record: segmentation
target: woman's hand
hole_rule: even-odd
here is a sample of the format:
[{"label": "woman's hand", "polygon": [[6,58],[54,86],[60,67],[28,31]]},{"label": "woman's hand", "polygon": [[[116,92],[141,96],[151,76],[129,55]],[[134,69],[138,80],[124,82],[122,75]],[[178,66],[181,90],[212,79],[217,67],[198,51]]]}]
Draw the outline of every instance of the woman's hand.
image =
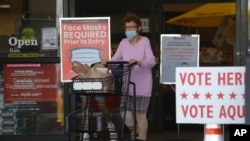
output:
[{"label": "woman's hand", "polygon": [[135,59],[130,59],[129,62],[129,64],[136,64],[140,66],[141,66],[141,62]]}]

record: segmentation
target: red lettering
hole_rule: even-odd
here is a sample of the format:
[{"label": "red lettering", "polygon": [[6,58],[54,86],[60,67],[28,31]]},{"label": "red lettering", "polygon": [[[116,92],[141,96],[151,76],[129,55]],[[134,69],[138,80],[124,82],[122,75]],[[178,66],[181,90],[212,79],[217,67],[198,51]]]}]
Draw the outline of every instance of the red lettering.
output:
[{"label": "red lettering", "polygon": [[206,105],[198,105],[198,106],[201,110],[201,117],[205,116],[203,115],[205,106]]},{"label": "red lettering", "polygon": [[245,74],[243,74],[239,72],[225,72],[221,73],[218,73],[218,85],[243,85],[245,84]]},{"label": "red lettering", "polygon": [[188,84],[190,85],[194,85],[196,80],[195,78],[196,78],[194,73],[190,73],[188,76]]},{"label": "red lettering", "polygon": [[205,73],[205,85],[211,85],[211,73],[207,72],[209,73]]},{"label": "red lettering", "polygon": [[181,107],[182,108],[182,112],[184,115],[184,117],[187,117],[188,107],[188,105],[184,106],[183,104]]},{"label": "red lettering", "polygon": [[185,83],[187,73],[182,74],[184,73],[180,73],[180,75],[179,73],[182,85],[186,84]]},{"label": "red lettering", "polygon": [[227,84],[230,85],[234,85],[233,80],[233,73],[232,72],[228,72],[227,75]]},{"label": "red lettering", "polygon": [[192,85],[190,86],[195,85],[211,85],[211,74],[210,72],[208,73],[199,72],[195,73],[190,72],[192,73],[181,73],[179,74],[182,86],[183,85]]},{"label": "red lettering", "polygon": [[190,108],[190,116],[193,118],[197,117],[198,113],[198,108],[194,105],[193,104]]},{"label": "red lettering", "polygon": [[218,85],[225,85],[226,81],[225,83],[225,73],[218,73]]},{"label": "red lettering", "polygon": [[207,105],[207,118],[213,118],[213,114],[212,116],[213,112],[213,106],[211,105]]},{"label": "red lettering", "polygon": [[181,105],[182,112],[185,118],[189,116],[193,118],[197,118],[199,115],[199,118],[213,118],[213,105],[190,105],[192,106],[188,105]]},{"label": "red lettering", "polygon": [[[244,81],[245,80],[245,78],[242,73],[237,72],[235,73],[235,85],[243,85],[243,84],[246,84],[244,83],[245,81]],[[244,82],[243,81],[244,81]]]},{"label": "red lettering", "polygon": [[219,118],[230,118],[231,120],[235,120],[236,116],[238,118],[244,118],[245,116],[245,106],[243,105],[230,105],[227,107],[223,105],[222,105],[220,109]]}]

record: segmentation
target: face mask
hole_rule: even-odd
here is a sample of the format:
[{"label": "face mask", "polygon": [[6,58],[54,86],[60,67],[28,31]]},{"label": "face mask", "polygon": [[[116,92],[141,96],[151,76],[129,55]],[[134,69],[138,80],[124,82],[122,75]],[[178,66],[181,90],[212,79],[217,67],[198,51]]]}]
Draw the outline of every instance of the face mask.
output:
[{"label": "face mask", "polygon": [[133,31],[126,31],[125,34],[129,40],[133,39],[136,35],[136,31],[135,30]]},{"label": "face mask", "polygon": [[84,47],[83,48],[79,48],[71,50],[71,62],[76,61],[83,63],[81,64],[86,64],[90,66],[94,63],[102,61],[101,60],[100,51],[99,49]]}]

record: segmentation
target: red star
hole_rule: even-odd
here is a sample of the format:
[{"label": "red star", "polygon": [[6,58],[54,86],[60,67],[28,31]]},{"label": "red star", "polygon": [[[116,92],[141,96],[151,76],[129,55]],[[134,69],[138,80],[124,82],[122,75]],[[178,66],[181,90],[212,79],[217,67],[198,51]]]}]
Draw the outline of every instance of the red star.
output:
[{"label": "red star", "polygon": [[211,99],[212,94],[209,93],[209,91],[206,95],[205,93],[206,99]]},{"label": "red star", "polygon": [[233,91],[230,95],[230,99],[236,99],[236,95],[237,96]]},{"label": "red star", "polygon": [[199,95],[196,91],[195,94],[193,94],[194,99],[199,99]]},{"label": "red star", "polygon": [[187,95],[184,91],[181,95],[182,99],[187,99]]},{"label": "red star", "polygon": [[222,94],[221,91],[218,95],[217,93],[218,99],[223,99],[224,98],[224,94]]}]

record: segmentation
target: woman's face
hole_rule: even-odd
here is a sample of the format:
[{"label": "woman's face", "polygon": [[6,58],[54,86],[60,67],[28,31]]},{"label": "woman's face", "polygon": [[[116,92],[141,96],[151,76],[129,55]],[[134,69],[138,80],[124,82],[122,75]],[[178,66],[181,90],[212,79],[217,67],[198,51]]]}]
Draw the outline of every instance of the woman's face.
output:
[{"label": "woman's face", "polygon": [[137,30],[138,28],[138,26],[136,25],[137,24],[132,21],[128,22],[126,22],[124,28],[127,32],[128,31]]}]

